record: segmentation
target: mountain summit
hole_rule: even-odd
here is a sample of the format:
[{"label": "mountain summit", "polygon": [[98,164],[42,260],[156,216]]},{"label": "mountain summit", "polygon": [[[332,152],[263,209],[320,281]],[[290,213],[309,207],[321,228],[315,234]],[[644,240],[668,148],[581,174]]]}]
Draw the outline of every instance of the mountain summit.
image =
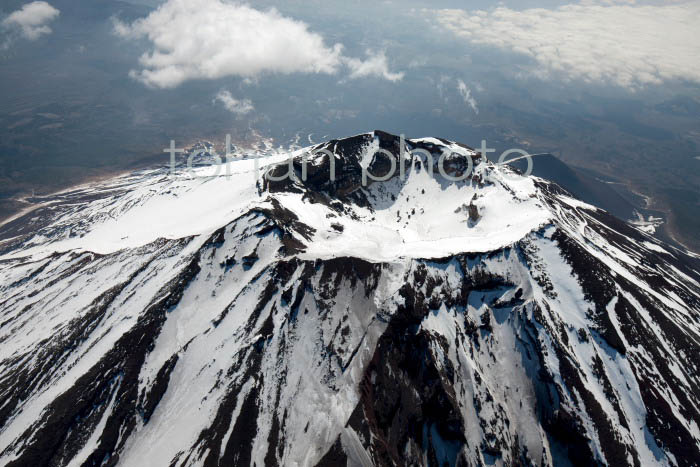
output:
[{"label": "mountain summit", "polygon": [[467,146],[435,138],[403,139],[379,131],[319,144],[305,153],[239,160],[222,166],[149,170],[56,194],[39,208],[0,227],[0,464],[11,466],[146,465],[153,466],[256,466],[697,465],[700,455],[700,258],[667,245],[573,196],[550,181],[525,175],[493,162]]}]

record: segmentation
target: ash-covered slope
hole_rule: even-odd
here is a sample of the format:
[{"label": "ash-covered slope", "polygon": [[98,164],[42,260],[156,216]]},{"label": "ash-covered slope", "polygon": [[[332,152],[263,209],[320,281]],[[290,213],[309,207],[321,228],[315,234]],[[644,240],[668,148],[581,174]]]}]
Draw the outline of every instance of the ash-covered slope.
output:
[{"label": "ash-covered slope", "polygon": [[[229,176],[219,167],[200,167],[195,179],[184,170],[173,176],[159,169],[60,194],[46,206],[2,227],[0,266],[0,465],[406,466],[483,465],[697,465],[700,458],[700,263],[698,258],[665,245],[541,179],[524,177],[490,162],[465,146],[430,138],[406,141],[407,149],[425,149],[435,157],[407,155],[395,136],[377,132],[320,145],[337,155],[310,157],[305,181],[301,154],[293,162],[299,179],[256,180],[256,160],[232,163]],[[392,164],[375,150],[388,150],[395,162],[405,161],[405,175],[362,187],[362,166],[385,175]],[[437,160],[444,148],[454,152],[443,165],[453,177],[474,166],[466,181],[449,182],[437,174]],[[285,155],[265,159],[274,178],[286,173]],[[328,180],[332,163],[337,179]]]}]

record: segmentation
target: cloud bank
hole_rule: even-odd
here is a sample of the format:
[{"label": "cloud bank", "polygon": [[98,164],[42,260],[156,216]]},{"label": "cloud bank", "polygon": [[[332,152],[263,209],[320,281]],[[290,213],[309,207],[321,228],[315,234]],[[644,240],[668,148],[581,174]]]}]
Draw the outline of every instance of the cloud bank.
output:
[{"label": "cloud bank", "polygon": [[343,66],[349,69],[351,78],[376,76],[395,81],[403,75],[390,73],[384,55],[373,56],[366,62],[342,56],[343,44],[326,45],[322,36],[309,30],[306,23],[282,16],[277,10],[260,11],[245,5],[231,3],[225,0],[169,0],[149,15],[128,25],[115,20],[115,32],[120,36],[133,39],[146,38],[152,45],[152,49],[140,57],[141,70],[131,72],[132,76],[150,86],[162,88],[172,88],[192,79],[216,79],[229,76],[251,78],[264,73],[313,73],[336,74]]},{"label": "cloud bank", "polygon": [[242,116],[249,113],[255,109],[252,102],[248,99],[239,100],[233,97],[230,91],[221,90],[214,99],[214,103],[220,102],[229,112]]},{"label": "cloud bank", "polygon": [[559,75],[569,79],[579,79],[589,82],[612,82],[628,88],[635,88],[650,84],[659,84],[666,80],[684,80],[700,82],[700,43],[697,38],[700,27],[700,2],[695,1],[687,3],[652,5],[582,3],[566,5],[553,9],[536,8],[518,11],[505,7],[499,7],[489,11],[439,10],[435,12],[440,25],[472,43],[494,46],[533,58],[537,65],[532,73],[544,77]]},{"label": "cloud bank", "polygon": [[35,1],[22,6],[22,8],[13,12],[1,22],[4,29],[14,29],[18,30],[21,36],[29,40],[35,40],[43,35],[50,34],[52,31],[48,24],[59,16],[60,11],[44,1]]}]

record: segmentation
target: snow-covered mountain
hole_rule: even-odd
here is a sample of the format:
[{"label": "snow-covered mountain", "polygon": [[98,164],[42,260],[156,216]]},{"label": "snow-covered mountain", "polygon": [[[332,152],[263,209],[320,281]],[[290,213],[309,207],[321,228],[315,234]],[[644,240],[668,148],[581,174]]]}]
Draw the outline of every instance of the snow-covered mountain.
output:
[{"label": "snow-covered mountain", "polygon": [[[205,166],[169,174],[167,169],[146,171],[61,193],[0,229],[0,465],[16,466],[113,465],[138,466],[264,466],[669,465],[688,466],[700,463],[700,258],[666,245],[601,210],[577,200],[556,185],[491,162],[466,146],[432,138],[405,141],[406,150],[424,149],[436,157],[410,156],[394,135],[376,132],[318,145],[336,154],[310,157],[306,180],[302,180],[303,157],[295,154],[296,179],[257,178],[256,166],[266,166],[274,178],[287,172],[286,155],[236,161],[229,168]],[[378,148],[406,166],[405,174],[362,187],[362,168],[386,175],[390,160]],[[449,182],[437,174],[437,159],[445,148],[453,152],[444,167],[457,176],[473,164],[473,173],[463,182]],[[328,177],[333,164],[337,179]]]}]

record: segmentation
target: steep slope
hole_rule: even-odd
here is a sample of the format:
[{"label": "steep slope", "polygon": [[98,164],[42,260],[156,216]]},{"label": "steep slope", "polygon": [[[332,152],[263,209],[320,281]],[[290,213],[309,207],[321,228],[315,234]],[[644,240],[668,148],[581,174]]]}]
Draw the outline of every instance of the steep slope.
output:
[{"label": "steep slope", "polygon": [[[1,228],[0,271],[0,465],[282,465],[286,466],[387,465],[697,465],[700,455],[700,260],[667,246],[542,179],[525,177],[492,163],[465,146],[432,138],[406,141],[379,131],[319,145],[336,155],[309,156],[305,180],[301,151],[291,161],[295,178],[283,177],[289,168],[284,155],[232,163],[228,177],[222,167],[203,167],[170,175],[164,170],[148,171],[60,194],[48,205]],[[362,187],[362,167],[379,176],[389,173],[391,159],[406,172]],[[452,182],[438,175],[438,157],[445,148],[452,152],[443,165],[452,177],[475,168],[463,182]],[[270,177],[258,178],[256,167],[268,166]],[[414,157],[401,149],[428,151]]]}]

